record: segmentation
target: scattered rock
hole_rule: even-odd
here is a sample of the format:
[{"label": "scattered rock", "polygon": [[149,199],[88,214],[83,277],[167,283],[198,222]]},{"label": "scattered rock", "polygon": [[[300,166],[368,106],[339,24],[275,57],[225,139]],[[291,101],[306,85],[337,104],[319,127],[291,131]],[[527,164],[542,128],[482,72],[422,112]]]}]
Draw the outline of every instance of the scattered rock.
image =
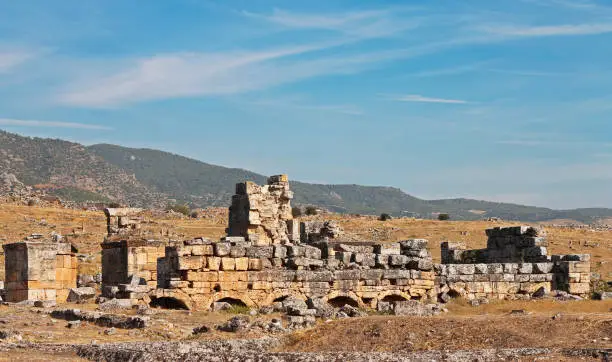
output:
[{"label": "scattered rock", "polygon": [[38,308],[51,308],[56,306],[57,305],[56,301],[46,300],[44,301],[36,301],[34,302],[34,306]]},{"label": "scattered rock", "polygon": [[247,329],[248,329],[250,321],[249,316],[235,316],[223,324],[216,327],[218,330],[226,332],[231,332],[233,333]]},{"label": "scattered rock", "polygon": [[97,309],[101,311],[111,311],[123,309],[131,309],[132,307],[132,301],[129,299],[112,299],[99,304]]},{"label": "scattered rock", "polygon": [[204,326],[200,326],[193,329],[193,335],[196,335],[208,333],[210,332],[210,328],[208,326],[202,325]]},{"label": "scattered rock", "polygon": [[76,321],[71,321],[67,324],[67,328],[73,329],[78,328],[81,326],[81,321],[79,320],[74,320]]},{"label": "scattered rock", "polygon": [[84,303],[94,298],[96,293],[94,288],[90,287],[82,287],[78,288],[71,288],[67,300],[68,302],[77,303]]}]

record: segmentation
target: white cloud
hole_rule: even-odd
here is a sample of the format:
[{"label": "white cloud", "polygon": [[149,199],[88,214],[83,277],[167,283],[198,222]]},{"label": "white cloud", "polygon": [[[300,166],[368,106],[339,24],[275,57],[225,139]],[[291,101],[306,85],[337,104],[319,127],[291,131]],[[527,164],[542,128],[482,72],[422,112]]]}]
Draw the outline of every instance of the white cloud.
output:
[{"label": "white cloud", "polygon": [[22,51],[3,51],[5,52],[0,51],[0,73],[5,72],[17,66],[22,64],[36,56],[36,54],[32,52]]},{"label": "white cloud", "polygon": [[371,38],[388,36],[402,31],[419,26],[419,20],[415,18],[409,20],[404,18],[398,19],[397,14],[408,9],[406,8],[395,8],[393,9],[382,9],[358,11],[345,13],[329,14],[299,13],[290,12],[278,9],[274,9],[271,15],[258,14],[247,12],[242,12],[247,16],[260,19],[289,28],[300,29],[313,29],[337,31],[349,35],[364,38]]},{"label": "white cloud", "polygon": [[536,37],[559,36],[598,35],[612,32],[612,23],[598,23],[596,24],[559,25],[545,26],[526,26],[504,25],[490,25],[479,28],[487,33],[507,36],[520,37]]},{"label": "white cloud", "polygon": [[123,104],[153,100],[186,97],[218,96],[238,94],[325,75],[351,74],[375,67],[387,62],[419,56],[451,47],[454,43],[434,43],[411,48],[336,56],[312,56],[307,59],[296,56],[336,46],[343,43],[339,41],[315,45],[265,51],[252,51],[225,53],[172,53],[134,60],[124,69],[100,76],[98,70],[92,70],[96,73],[70,84],[60,91],[56,101],[65,105],[88,107],[111,107]]},{"label": "white cloud", "polygon": [[46,121],[28,120],[10,119],[0,118],[0,126],[7,126],[30,127],[36,127],[59,128],[88,129],[91,130],[111,130],[111,128],[105,126],[90,124],[78,123],[66,122]]},{"label": "white cloud", "polygon": [[468,101],[456,99],[451,99],[439,98],[427,97],[420,95],[413,94],[409,95],[395,96],[391,97],[392,100],[404,102],[416,102],[433,103],[456,104],[465,104],[469,103]]}]

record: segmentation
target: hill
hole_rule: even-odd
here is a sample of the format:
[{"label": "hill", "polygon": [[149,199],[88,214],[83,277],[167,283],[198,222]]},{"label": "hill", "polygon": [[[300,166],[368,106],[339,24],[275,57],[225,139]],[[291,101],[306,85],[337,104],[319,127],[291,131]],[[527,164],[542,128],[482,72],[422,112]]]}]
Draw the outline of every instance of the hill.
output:
[{"label": "hill", "polygon": [[[218,166],[163,151],[148,149],[136,149],[106,144],[87,146],[61,140],[25,137],[0,131],[0,174],[14,175],[20,182],[44,188],[51,193],[67,199],[81,200],[120,201],[136,206],[155,207],[165,206],[168,202],[187,203],[194,207],[227,206],[234,191],[234,185],[238,182],[249,180],[262,184],[267,177],[247,170]],[[552,210],[547,208],[465,199],[425,200],[409,195],[397,188],[353,185],[334,185],[314,184],[292,181],[292,188],[295,192],[295,204],[319,206],[337,212],[359,214],[379,214],[385,212],[394,215],[419,215],[426,218],[440,212],[449,213],[455,220],[475,220],[487,217],[500,217],[507,220],[540,221],[559,219],[569,219],[589,223],[601,218],[612,217],[612,209],[600,209]]]}]

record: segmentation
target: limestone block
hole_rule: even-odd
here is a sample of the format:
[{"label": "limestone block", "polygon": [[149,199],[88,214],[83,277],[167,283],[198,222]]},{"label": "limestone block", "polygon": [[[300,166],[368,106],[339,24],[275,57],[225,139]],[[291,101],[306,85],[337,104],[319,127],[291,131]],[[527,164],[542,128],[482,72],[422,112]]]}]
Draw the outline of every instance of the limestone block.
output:
[{"label": "limestone block", "polygon": [[230,257],[236,258],[240,258],[245,256],[246,254],[246,248],[241,246],[231,246],[230,251]]},{"label": "limestone block", "polygon": [[591,293],[590,292],[590,284],[588,283],[570,283],[569,286],[568,292],[571,294],[578,294],[578,295]]},{"label": "limestone block", "polygon": [[400,241],[400,247],[402,250],[409,249],[426,249],[429,242],[425,239],[410,239],[408,240]]},{"label": "limestone block", "polygon": [[228,242],[220,242],[213,244],[214,246],[214,255],[220,257],[224,257],[229,255],[231,248],[231,244]]},{"label": "limestone block", "polygon": [[516,274],[518,271],[518,264],[516,263],[504,263],[503,266],[505,275],[506,274]]},{"label": "limestone block", "polygon": [[520,263],[518,267],[518,273],[523,274],[531,274],[533,271],[533,264],[531,263]]},{"label": "limestone block", "polygon": [[364,265],[365,266],[374,267],[376,264],[376,254],[372,253],[355,253],[353,256],[353,261],[358,264]]},{"label": "limestone block", "polygon": [[549,273],[552,271],[554,264],[552,263],[534,263],[533,266],[533,272],[539,274],[544,274]]},{"label": "limestone block", "polygon": [[349,265],[350,264],[352,259],[353,259],[353,254],[352,252],[338,251],[335,254],[335,258],[345,265]]},{"label": "limestone block", "polygon": [[474,272],[477,274],[487,274],[489,271],[488,265],[486,264],[482,264],[475,264],[474,267]]},{"label": "limestone block", "polygon": [[511,282],[515,281],[515,274],[503,274],[502,279],[505,282]]},{"label": "limestone block", "polygon": [[253,246],[246,249],[246,256],[250,258],[273,258],[274,256],[274,247],[272,246]]},{"label": "limestone block", "polygon": [[389,256],[392,255],[398,255],[396,254],[388,254],[390,255],[382,254],[377,254],[376,257],[375,262],[376,260],[376,267],[381,268],[387,268],[389,263]]},{"label": "limestone block", "polygon": [[390,255],[389,258],[389,265],[396,267],[404,266],[410,259],[407,256],[403,255]]},{"label": "limestone block", "polygon": [[249,269],[249,258],[245,257],[240,257],[235,259],[235,270],[240,271],[245,271]]},{"label": "limestone block", "polygon": [[207,260],[207,268],[210,270],[215,271],[220,270],[221,260],[221,258],[219,257],[214,257],[210,256],[206,258]]},{"label": "limestone block", "polygon": [[386,255],[397,255],[401,254],[401,252],[400,243],[394,243],[378,244],[374,245],[374,252],[375,254]]},{"label": "limestone block", "polygon": [[202,256],[188,256],[178,257],[178,266],[179,270],[193,270],[202,269],[203,267],[203,262],[204,260]]},{"label": "limestone block", "polygon": [[360,277],[358,277],[362,280],[379,280],[381,279],[383,275],[383,271],[381,270],[374,269],[370,269],[368,270],[360,270]]},{"label": "limestone block", "polygon": [[515,281],[520,282],[529,282],[531,278],[531,275],[529,274],[519,274],[515,275]]},{"label": "limestone block", "polygon": [[473,275],[475,272],[475,265],[473,264],[459,264],[457,265],[456,266],[457,272],[458,274],[469,275]]},{"label": "limestone block", "polygon": [[230,271],[235,270],[235,258],[226,257],[222,257],[224,258],[221,258],[221,270],[226,271]]},{"label": "limestone block", "polygon": [[304,246],[304,255],[306,258],[315,259],[321,259],[321,250],[318,248],[311,246]]},{"label": "limestone block", "polygon": [[571,261],[569,262],[568,263],[568,271],[571,273],[589,273],[590,271],[590,262]]},{"label": "limestone block", "polygon": [[342,270],[338,271],[334,271],[334,279],[339,280],[359,280],[361,275],[359,270]]},{"label": "limestone block", "polygon": [[274,245],[274,249],[273,256],[275,258],[286,258],[287,256],[287,247],[286,247],[282,245]]},{"label": "limestone block", "polygon": [[539,282],[552,281],[552,274],[531,274],[530,277],[530,281],[533,282]]},{"label": "limestone block", "polygon": [[256,270],[254,271],[262,270],[262,263],[261,259],[257,258],[249,258],[248,261],[249,264],[248,267],[249,270]]},{"label": "limestone block", "polygon": [[494,263],[492,264],[488,264],[488,273],[491,274],[501,274],[504,272],[504,268],[503,264],[498,263]]}]

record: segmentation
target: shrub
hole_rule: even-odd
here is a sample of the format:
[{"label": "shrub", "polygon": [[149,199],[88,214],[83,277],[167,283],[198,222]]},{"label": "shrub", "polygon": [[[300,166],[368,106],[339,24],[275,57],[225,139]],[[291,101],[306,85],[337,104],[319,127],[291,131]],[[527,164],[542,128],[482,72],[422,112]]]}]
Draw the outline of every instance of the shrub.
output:
[{"label": "shrub", "polygon": [[190,212],[190,209],[188,205],[184,205],[176,204],[174,205],[170,205],[167,207],[167,211],[172,211],[183,214],[183,215],[188,216],[189,216]]},{"label": "shrub", "polygon": [[190,217],[196,219],[200,216],[199,215],[198,211],[195,211],[195,210],[191,212]]},{"label": "shrub", "polygon": [[36,199],[30,199],[29,201],[28,199],[27,205],[30,206],[34,206],[38,204],[36,203],[38,203]]},{"label": "shrub", "polygon": [[297,207],[293,207],[292,210],[292,215],[294,218],[298,218],[298,217],[302,216],[302,212],[301,208]]},{"label": "shrub", "polygon": [[308,206],[307,208],[306,206],[305,213],[307,215],[317,215],[318,213],[318,211],[316,207],[312,206]]},{"label": "shrub", "polygon": [[450,219],[450,215],[446,213],[442,213],[438,215],[438,220],[443,221],[449,220]]},{"label": "shrub", "polygon": [[112,202],[108,204],[108,207],[111,208],[119,208],[122,206],[118,203],[116,202]]},{"label": "shrub", "polygon": [[387,213],[382,213],[379,218],[380,221],[385,221],[390,220],[392,219],[391,215],[390,215]]}]

